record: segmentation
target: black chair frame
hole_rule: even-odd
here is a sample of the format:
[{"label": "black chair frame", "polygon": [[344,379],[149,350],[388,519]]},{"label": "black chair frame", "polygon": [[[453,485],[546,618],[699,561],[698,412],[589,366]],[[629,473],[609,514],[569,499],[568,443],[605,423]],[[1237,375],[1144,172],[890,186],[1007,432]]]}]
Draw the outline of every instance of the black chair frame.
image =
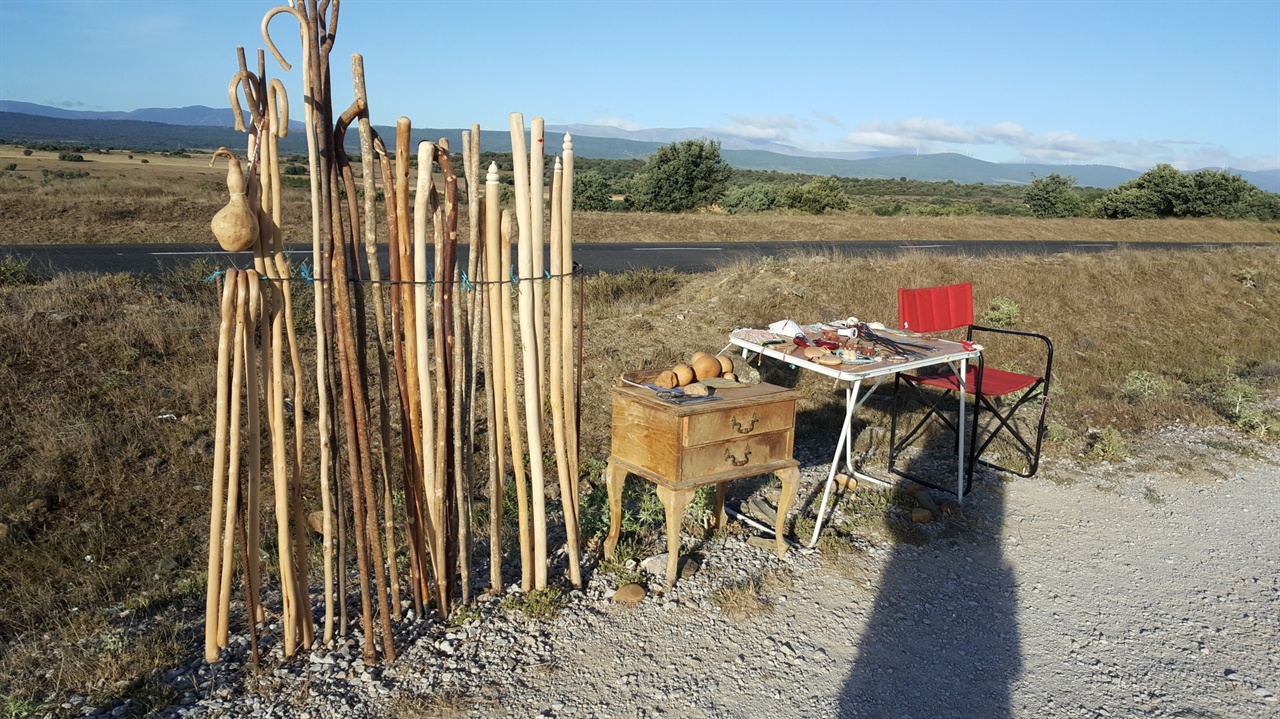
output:
[{"label": "black chair frame", "polygon": [[[973,386],[967,389],[974,399],[971,415],[963,492],[968,494],[976,464],[980,463],[993,469],[1024,477],[1032,477],[1038,470],[1045,431],[1054,350],[1050,338],[1040,333],[970,324],[966,333],[966,340],[973,341],[975,332],[995,333],[1036,339],[1044,343],[1046,355],[1045,373],[1031,386],[1021,390],[1016,401],[1003,412],[992,398],[1006,395],[988,395],[981,393],[985,371],[985,356],[978,356]],[[927,401],[916,380],[898,373],[895,377],[889,451],[889,470],[894,474],[942,491],[954,494],[954,489],[939,485],[896,467],[896,460],[932,419],[936,418],[959,439],[957,424],[942,408],[943,403],[951,398],[952,390],[934,392],[932,401]],[[1024,472],[981,458],[991,443],[1004,430],[1021,448],[1028,461],[1028,467]],[[928,407],[924,416],[898,441],[899,388],[904,384],[912,388],[921,402]],[[1040,403],[1034,445],[1012,426],[1013,417],[1020,408],[1037,399]],[[997,425],[978,443],[978,430],[981,423],[979,415],[984,412],[993,415]]]}]

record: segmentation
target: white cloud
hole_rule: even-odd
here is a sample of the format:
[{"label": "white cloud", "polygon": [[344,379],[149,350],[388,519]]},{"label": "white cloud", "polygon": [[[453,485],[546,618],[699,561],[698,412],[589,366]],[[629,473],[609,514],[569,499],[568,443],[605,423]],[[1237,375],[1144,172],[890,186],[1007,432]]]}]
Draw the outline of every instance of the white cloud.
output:
[{"label": "white cloud", "polygon": [[820,121],[837,128],[843,128],[844,124],[840,119],[835,116],[825,112],[814,110],[811,114]]},{"label": "white cloud", "polygon": [[618,118],[603,118],[588,121],[584,124],[612,127],[627,131],[637,131],[647,129],[644,125]]},{"label": "white cloud", "polygon": [[800,126],[793,115],[743,115],[729,114],[728,118],[731,124],[713,129],[720,132],[750,139],[763,139],[784,142],[790,140],[794,131]]},{"label": "white cloud", "polygon": [[971,153],[978,146],[1007,148],[1019,159],[1034,162],[1114,165],[1142,171],[1163,162],[1185,170],[1207,167],[1228,167],[1240,170],[1273,169],[1280,165],[1276,156],[1235,157],[1224,147],[1191,141],[1167,140],[1109,140],[1085,137],[1068,130],[1054,130],[1036,134],[1016,123],[1007,121],[971,128],[943,120],[914,117],[894,120],[865,122],[844,136],[844,142],[855,149],[901,149],[932,153],[943,152]]}]

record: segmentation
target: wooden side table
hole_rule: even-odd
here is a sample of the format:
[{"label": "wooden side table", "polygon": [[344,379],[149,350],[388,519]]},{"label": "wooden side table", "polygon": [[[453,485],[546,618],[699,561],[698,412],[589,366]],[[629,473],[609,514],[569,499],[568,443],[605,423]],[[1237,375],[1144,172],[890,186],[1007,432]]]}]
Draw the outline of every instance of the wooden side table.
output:
[{"label": "wooden side table", "polygon": [[799,479],[798,463],[793,457],[796,391],[764,383],[716,391],[720,400],[680,406],[658,399],[652,390],[620,384],[612,393],[612,448],[606,473],[611,516],[610,531],[605,544],[605,554],[612,559],[621,533],[622,489],[628,472],[653,482],[665,510],[668,549],[667,588],[673,586],[678,566],[681,524],[686,506],[698,487],[716,483],[714,521],[717,527],[724,523],[725,482],[766,473],[776,473],[782,484],[775,527],[778,557],[784,556],[788,548],[783,532],[786,515],[796,497]]}]

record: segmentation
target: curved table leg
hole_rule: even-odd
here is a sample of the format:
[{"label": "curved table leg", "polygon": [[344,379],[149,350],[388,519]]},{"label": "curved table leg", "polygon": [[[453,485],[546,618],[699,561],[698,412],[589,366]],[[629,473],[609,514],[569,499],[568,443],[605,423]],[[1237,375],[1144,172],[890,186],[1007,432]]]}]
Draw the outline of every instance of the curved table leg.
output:
[{"label": "curved table leg", "polygon": [[604,551],[607,558],[613,559],[620,536],[622,509],[622,498],[623,486],[627,472],[612,461],[608,461],[606,469],[606,482],[610,513],[610,529],[605,542]]},{"label": "curved table leg", "polygon": [[775,534],[778,558],[782,558],[788,550],[788,544],[785,538],[784,531],[787,514],[796,499],[800,477],[798,467],[791,467],[778,470],[774,472],[781,482],[782,488],[778,501],[775,525]]},{"label": "curved table leg", "polygon": [[686,505],[694,493],[694,489],[673,490],[657,484],[657,493],[665,508],[666,528],[668,544],[668,559],[666,588],[670,589],[675,583],[678,573],[681,526]]}]

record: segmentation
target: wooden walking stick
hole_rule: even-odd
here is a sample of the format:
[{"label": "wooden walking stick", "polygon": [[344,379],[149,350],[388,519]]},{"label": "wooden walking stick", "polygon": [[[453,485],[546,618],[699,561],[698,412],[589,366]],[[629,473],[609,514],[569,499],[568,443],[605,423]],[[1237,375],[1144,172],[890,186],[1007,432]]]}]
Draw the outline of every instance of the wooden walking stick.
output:
[{"label": "wooden walking stick", "polygon": [[[434,233],[433,335],[434,341],[436,398],[436,443],[434,495],[432,499],[439,522],[435,526],[437,551],[443,572],[438,578],[437,591],[442,616],[447,616],[454,569],[454,542],[451,536],[452,524],[451,499],[453,446],[451,440],[455,427],[450,410],[454,396],[452,382],[456,369],[452,360],[454,343],[452,332],[453,287],[452,281],[454,261],[446,217],[452,197],[447,197],[445,204],[436,204],[433,223]],[[436,161],[440,163],[448,191],[451,172],[446,148],[437,148],[434,154]]]},{"label": "wooden walking stick", "polygon": [[441,499],[447,521],[446,531],[451,535],[446,546],[446,564],[452,573],[456,565],[463,603],[470,601],[469,516],[466,509],[470,478],[465,470],[464,452],[466,399],[469,352],[467,340],[467,319],[464,312],[466,301],[458,294],[461,287],[460,269],[457,261],[458,223],[457,177],[448,149],[447,138],[443,138],[438,146],[437,163],[441,166],[445,188],[445,200],[436,217],[444,216],[436,228],[437,252],[437,275],[442,305],[440,317],[443,328],[443,356],[447,369],[443,376],[448,401],[440,401],[440,407],[446,414],[448,431],[439,434],[447,444],[445,471],[453,473]]},{"label": "wooden walking stick", "polygon": [[462,604],[470,603],[470,523],[469,500],[471,489],[467,463],[472,452],[464,446],[469,436],[467,432],[469,408],[468,393],[470,365],[469,319],[467,315],[465,295],[459,296],[462,291],[461,270],[456,260],[458,203],[456,192],[456,177],[451,168],[446,177],[446,228],[454,259],[448,286],[453,296],[451,310],[452,368],[451,379],[453,396],[451,403],[452,421],[453,514],[456,519],[456,553]]},{"label": "wooden walking stick", "polygon": [[467,276],[472,279],[473,286],[467,294],[466,314],[471,327],[464,337],[470,349],[466,370],[467,390],[465,404],[468,423],[467,442],[471,450],[466,452],[468,486],[465,497],[465,514],[468,518],[468,543],[466,551],[469,558],[474,541],[470,534],[470,519],[473,515],[472,494],[475,471],[475,455],[478,415],[475,409],[475,399],[481,362],[480,357],[486,351],[488,334],[483,322],[484,308],[487,298],[477,281],[484,275],[482,216],[480,193],[482,184],[479,154],[481,137],[479,124],[473,124],[470,133],[463,133],[466,162],[465,169],[467,184],[468,216],[468,263]]},{"label": "wooden walking stick", "polygon": [[[516,399],[516,364],[514,344],[514,322],[511,293],[512,289],[509,285],[501,297],[501,318],[502,326],[505,404],[508,421],[508,433],[511,449],[513,475],[517,491],[518,531],[522,573],[521,590],[528,593],[533,587],[533,550],[529,511],[528,483],[524,460],[524,446],[522,441]],[[509,211],[502,210],[500,224],[501,236],[500,244],[503,280],[512,275],[511,237],[512,233],[512,219]]]},{"label": "wooden walking stick", "polygon": [[[340,215],[335,215],[335,237],[339,242],[338,250],[334,254],[335,302],[340,342],[346,374],[352,390],[351,412],[348,424],[355,424],[354,442],[349,449],[349,453],[358,453],[358,474],[353,477],[353,482],[359,482],[364,503],[364,527],[377,589],[384,655],[389,662],[395,659],[394,639],[391,628],[385,560],[379,529],[377,501],[373,480],[371,440],[368,426],[370,409],[368,398],[363,324],[364,308],[360,291],[358,265],[348,265],[355,262],[354,235],[359,232],[360,214],[354,202],[348,202],[348,227],[343,227]],[[333,137],[335,162],[347,197],[353,199],[358,195],[344,146],[345,132],[360,109],[354,104],[342,114],[335,126]],[[355,273],[354,283],[348,282],[348,268]],[[355,288],[355,303],[351,298],[353,283]],[[372,626],[367,626],[365,632],[373,632]],[[340,204],[335,196],[334,208]]]},{"label": "wooden walking stick", "polygon": [[224,504],[225,476],[227,457],[230,381],[234,302],[239,270],[229,269],[224,279],[221,304],[217,369],[217,388],[214,455],[212,481],[212,495],[210,519],[209,561],[207,581],[205,647],[205,660],[210,664],[219,660],[218,626],[218,605],[220,594],[222,538],[222,511]]},{"label": "wooden walking stick", "polygon": [[[288,106],[283,84],[274,78],[266,89],[267,125],[263,168],[267,179],[263,183],[264,189],[270,188],[270,203],[264,203],[262,208],[270,210],[270,232],[263,232],[259,243],[270,244],[267,250],[274,263],[268,263],[268,275],[274,269],[273,293],[276,313],[273,323],[273,370],[280,376],[273,382],[279,393],[276,400],[277,414],[280,427],[276,433],[281,439],[285,436],[283,382],[283,339],[287,338],[289,344],[292,382],[294,449],[288,468],[297,586],[297,593],[301,600],[297,614],[301,643],[309,647],[314,640],[314,627],[311,620],[308,581],[307,526],[303,511],[301,470],[303,447],[303,423],[302,370],[293,315],[291,284],[291,267],[284,251],[282,232],[283,212],[281,180],[278,153],[279,138],[287,136]],[[259,50],[259,65],[265,73],[264,55]],[[283,337],[278,326],[283,321]]]},{"label": "wooden walking stick", "polygon": [[259,372],[253,338],[257,336],[262,305],[259,275],[255,273],[246,273],[248,282],[248,308],[245,332],[248,340],[244,346],[245,392],[247,399],[247,420],[246,425],[249,442],[249,478],[245,496],[246,513],[245,522],[245,550],[242,558],[246,566],[246,592],[251,632],[257,623],[265,619],[260,597],[260,524],[261,448]]},{"label": "wooden walking stick", "polygon": [[505,422],[504,409],[506,372],[501,304],[510,305],[510,292],[503,297],[504,283],[509,276],[509,266],[503,272],[502,263],[499,198],[500,194],[499,176],[496,163],[491,163],[487,173],[484,206],[484,230],[485,270],[484,274],[489,332],[488,372],[486,386],[492,388],[490,423],[490,453],[492,460],[490,491],[490,574],[491,588],[494,593],[500,593],[502,588],[502,541],[504,478]]},{"label": "wooden walking stick", "polygon": [[422,502],[424,482],[421,463],[421,429],[416,422],[421,413],[416,394],[411,394],[410,387],[418,387],[417,375],[408,375],[406,359],[416,327],[409,327],[404,317],[412,317],[412,306],[408,307],[409,315],[405,315],[406,308],[402,301],[404,288],[412,286],[405,283],[413,277],[413,268],[401,259],[409,257],[407,249],[413,240],[408,235],[400,237],[398,207],[400,203],[386,150],[381,138],[374,132],[374,145],[378,158],[383,186],[387,196],[384,206],[386,211],[388,230],[389,259],[392,286],[390,292],[392,339],[395,372],[400,403],[401,424],[402,470],[406,512],[408,520],[411,575],[415,615],[422,616],[423,604],[429,602],[426,542],[426,520]]},{"label": "wooden walking stick", "polygon": [[[414,211],[413,262],[417,282],[414,286],[417,364],[417,386],[419,390],[419,409],[422,420],[421,445],[421,467],[427,522],[427,550],[431,556],[432,571],[436,584],[437,611],[442,618],[448,615],[448,571],[445,566],[440,528],[443,520],[440,514],[437,485],[444,480],[443,473],[438,472],[437,444],[435,422],[436,409],[428,363],[428,302],[426,237],[431,185],[431,165],[434,154],[434,145],[424,141],[418,145],[418,175]],[[437,372],[442,371],[443,358],[437,357]]]},{"label": "wooden walking stick", "polygon": [[246,273],[238,273],[235,284],[236,295],[234,308],[235,320],[230,388],[229,429],[229,466],[226,496],[227,509],[222,539],[222,559],[217,627],[219,647],[226,647],[229,634],[229,615],[234,562],[235,533],[238,506],[240,502],[239,494],[241,461],[240,449],[241,435],[240,429],[241,401],[241,374],[244,370],[244,359],[247,301]]},{"label": "wooden walking stick", "polygon": [[569,469],[576,520],[579,495],[579,425],[576,387],[578,379],[574,369],[574,320],[573,277],[574,272],[572,222],[574,167],[574,156],[572,138],[567,132],[562,143],[563,173],[560,216],[562,257],[561,264],[562,302],[562,346],[564,354],[565,378],[562,388],[568,449]]},{"label": "wooden walking stick", "polygon": [[[362,56],[353,53],[351,60],[353,83],[357,113],[361,154],[361,171],[363,190],[363,212],[364,248],[374,302],[376,332],[374,336],[378,367],[378,413],[380,436],[378,459],[379,476],[383,490],[384,526],[387,556],[391,558],[389,569],[393,617],[398,621],[402,618],[399,594],[400,583],[394,536],[392,485],[390,474],[391,433],[388,390],[389,372],[386,344],[386,320],[383,307],[381,273],[377,257],[375,206],[376,196],[372,168],[374,160],[372,133],[369,117]],[[412,539],[408,544],[412,554]],[[354,199],[349,197],[348,202],[354,204]]]},{"label": "wooden walking stick", "polygon": [[517,216],[519,229],[518,246],[520,326],[524,377],[525,420],[530,458],[530,485],[532,512],[534,590],[546,588],[547,566],[545,492],[542,461],[542,436],[539,381],[538,332],[535,321],[535,315],[542,304],[535,297],[535,289],[538,285],[534,273],[534,253],[541,253],[541,247],[535,247],[530,218],[531,203],[529,177],[522,116],[518,113],[510,113],[510,124],[516,180],[515,184]]},{"label": "wooden walking stick", "polygon": [[563,334],[561,326],[564,322],[562,273],[563,267],[561,208],[563,173],[558,157],[554,168],[551,196],[550,261],[551,283],[550,294],[549,387],[554,447],[569,561],[569,578],[574,587],[581,587],[580,559],[578,540],[576,498],[570,478],[565,407],[563,390],[565,373]]},{"label": "wooden walking stick", "polygon": [[[324,299],[328,271],[322,248],[321,230],[323,214],[316,129],[316,91],[318,84],[318,46],[316,42],[315,25],[308,16],[306,6],[281,5],[264,14],[261,26],[261,33],[265,43],[286,73],[290,67],[271,40],[268,30],[270,20],[277,14],[284,12],[292,14],[298,22],[302,53],[303,103],[307,145],[312,217],[312,263],[314,278],[317,285],[314,313],[316,342],[317,427],[320,447],[320,472],[319,481],[322,501],[325,575],[325,614],[324,641],[329,643],[333,637],[335,581],[333,549],[334,537],[332,494],[330,476],[334,449],[329,421],[332,411],[330,407],[331,387],[327,381],[329,362],[326,326],[328,319],[327,304]],[[342,573],[337,573],[338,595],[344,597]]]},{"label": "wooden walking stick", "polygon": [[[545,219],[544,202],[545,143],[544,120],[540,117],[533,117],[530,126],[529,167],[529,191],[527,195],[530,209],[529,222],[529,236],[531,241],[532,259],[533,296],[536,300],[534,319],[536,331],[534,337],[537,362],[537,379],[539,416],[545,416],[545,401],[547,385],[546,374],[546,359],[547,343],[543,307],[545,267],[544,258],[545,239],[544,230]],[[525,228],[521,227],[521,238],[525,233]]]}]

